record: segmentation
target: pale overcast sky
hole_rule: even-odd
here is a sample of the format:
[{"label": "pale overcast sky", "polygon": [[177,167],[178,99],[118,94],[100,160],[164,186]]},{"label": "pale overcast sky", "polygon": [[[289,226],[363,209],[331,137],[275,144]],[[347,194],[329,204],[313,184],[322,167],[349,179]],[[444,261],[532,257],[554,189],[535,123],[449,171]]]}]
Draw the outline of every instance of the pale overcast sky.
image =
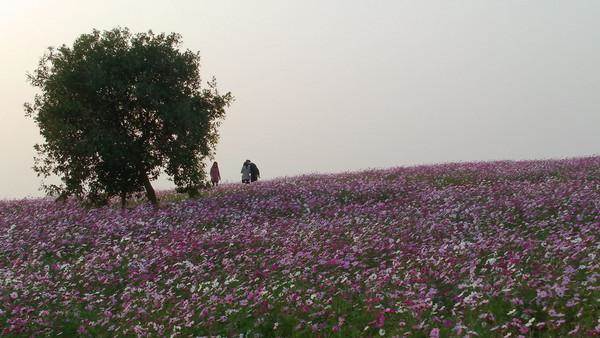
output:
[{"label": "pale overcast sky", "polygon": [[[216,76],[222,91],[231,91],[237,98],[222,126],[217,156],[224,179],[238,182],[241,163],[248,158],[258,163],[264,178],[315,172],[329,172],[441,162],[569,157],[600,154],[600,1],[447,1],[358,1],[354,0],[250,1],[163,1],[1,0],[0,5],[0,198],[40,197],[39,182],[32,170],[33,144],[41,140],[36,125],[24,116],[22,105],[33,97],[34,90],[26,81],[25,72],[33,70],[46,47],[72,43],[79,34],[117,26],[128,27],[133,31],[177,32],[183,35],[184,47],[201,52],[204,79]],[[163,179],[154,184],[160,189],[171,186]]]}]

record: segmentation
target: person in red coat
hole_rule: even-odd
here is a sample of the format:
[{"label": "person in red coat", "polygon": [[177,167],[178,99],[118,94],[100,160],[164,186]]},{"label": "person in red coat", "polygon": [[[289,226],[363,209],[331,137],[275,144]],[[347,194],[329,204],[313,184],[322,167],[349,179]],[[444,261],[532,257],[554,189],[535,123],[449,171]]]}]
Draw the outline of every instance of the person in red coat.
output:
[{"label": "person in red coat", "polygon": [[213,187],[217,185],[221,179],[219,170],[218,165],[219,164],[215,161],[212,166],[210,171],[210,175],[212,184]]}]

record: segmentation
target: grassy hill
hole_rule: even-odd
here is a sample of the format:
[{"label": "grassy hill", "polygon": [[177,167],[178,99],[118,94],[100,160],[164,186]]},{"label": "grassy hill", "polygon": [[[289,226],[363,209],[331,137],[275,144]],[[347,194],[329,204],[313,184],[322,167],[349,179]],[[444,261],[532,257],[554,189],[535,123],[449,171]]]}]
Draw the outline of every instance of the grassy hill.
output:
[{"label": "grassy hill", "polygon": [[126,210],[110,207],[88,210],[71,201],[61,205],[45,199],[0,202],[0,324],[2,336],[35,335],[240,336],[392,336],[410,333],[414,336],[554,336],[600,334],[600,258],[600,156],[571,160],[473,163],[398,168],[331,175],[310,175],[242,185],[226,185],[212,190],[200,199],[165,202],[158,211],[145,204]]}]

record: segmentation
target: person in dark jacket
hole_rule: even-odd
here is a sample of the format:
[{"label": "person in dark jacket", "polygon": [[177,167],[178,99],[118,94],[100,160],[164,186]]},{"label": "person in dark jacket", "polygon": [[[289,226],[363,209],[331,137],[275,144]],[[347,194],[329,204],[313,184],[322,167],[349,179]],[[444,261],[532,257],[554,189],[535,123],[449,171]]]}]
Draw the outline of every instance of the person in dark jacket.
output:
[{"label": "person in dark jacket", "polygon": [[250,161],[248,160],[246,160],[243,164],[241,171],[242,177],[242,183],[248,184],[249,182],[250,184],[251,174],[251,170]]},{"label": "person in dark jacket", "polygon": [[260,173],[258,168],[255,163],[251,162],[250,161],[250,166],[251,182],[253,182],[257,181],[260,176]]}]

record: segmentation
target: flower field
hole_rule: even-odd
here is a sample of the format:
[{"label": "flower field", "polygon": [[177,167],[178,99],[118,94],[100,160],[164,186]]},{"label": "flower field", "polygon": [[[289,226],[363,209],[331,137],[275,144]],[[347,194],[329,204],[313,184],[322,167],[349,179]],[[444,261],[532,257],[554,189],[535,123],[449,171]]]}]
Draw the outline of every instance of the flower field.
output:
[{"label": "flower field", "polygon": [[92,336],[242,336],[247,337],[294,336],[459,336],[486,337],[589,336],[600,335],[600,157],[551,161],[491,162],[409,167],[330,175],[310,175],[249,184],[222,185],[196,200],[164,201],[159,210],[144,204],[125,210],[114,207],[86,210],[74,202],[58,203],[45,199],[0,202],[0,334],[8,336],[71,335]]}]

